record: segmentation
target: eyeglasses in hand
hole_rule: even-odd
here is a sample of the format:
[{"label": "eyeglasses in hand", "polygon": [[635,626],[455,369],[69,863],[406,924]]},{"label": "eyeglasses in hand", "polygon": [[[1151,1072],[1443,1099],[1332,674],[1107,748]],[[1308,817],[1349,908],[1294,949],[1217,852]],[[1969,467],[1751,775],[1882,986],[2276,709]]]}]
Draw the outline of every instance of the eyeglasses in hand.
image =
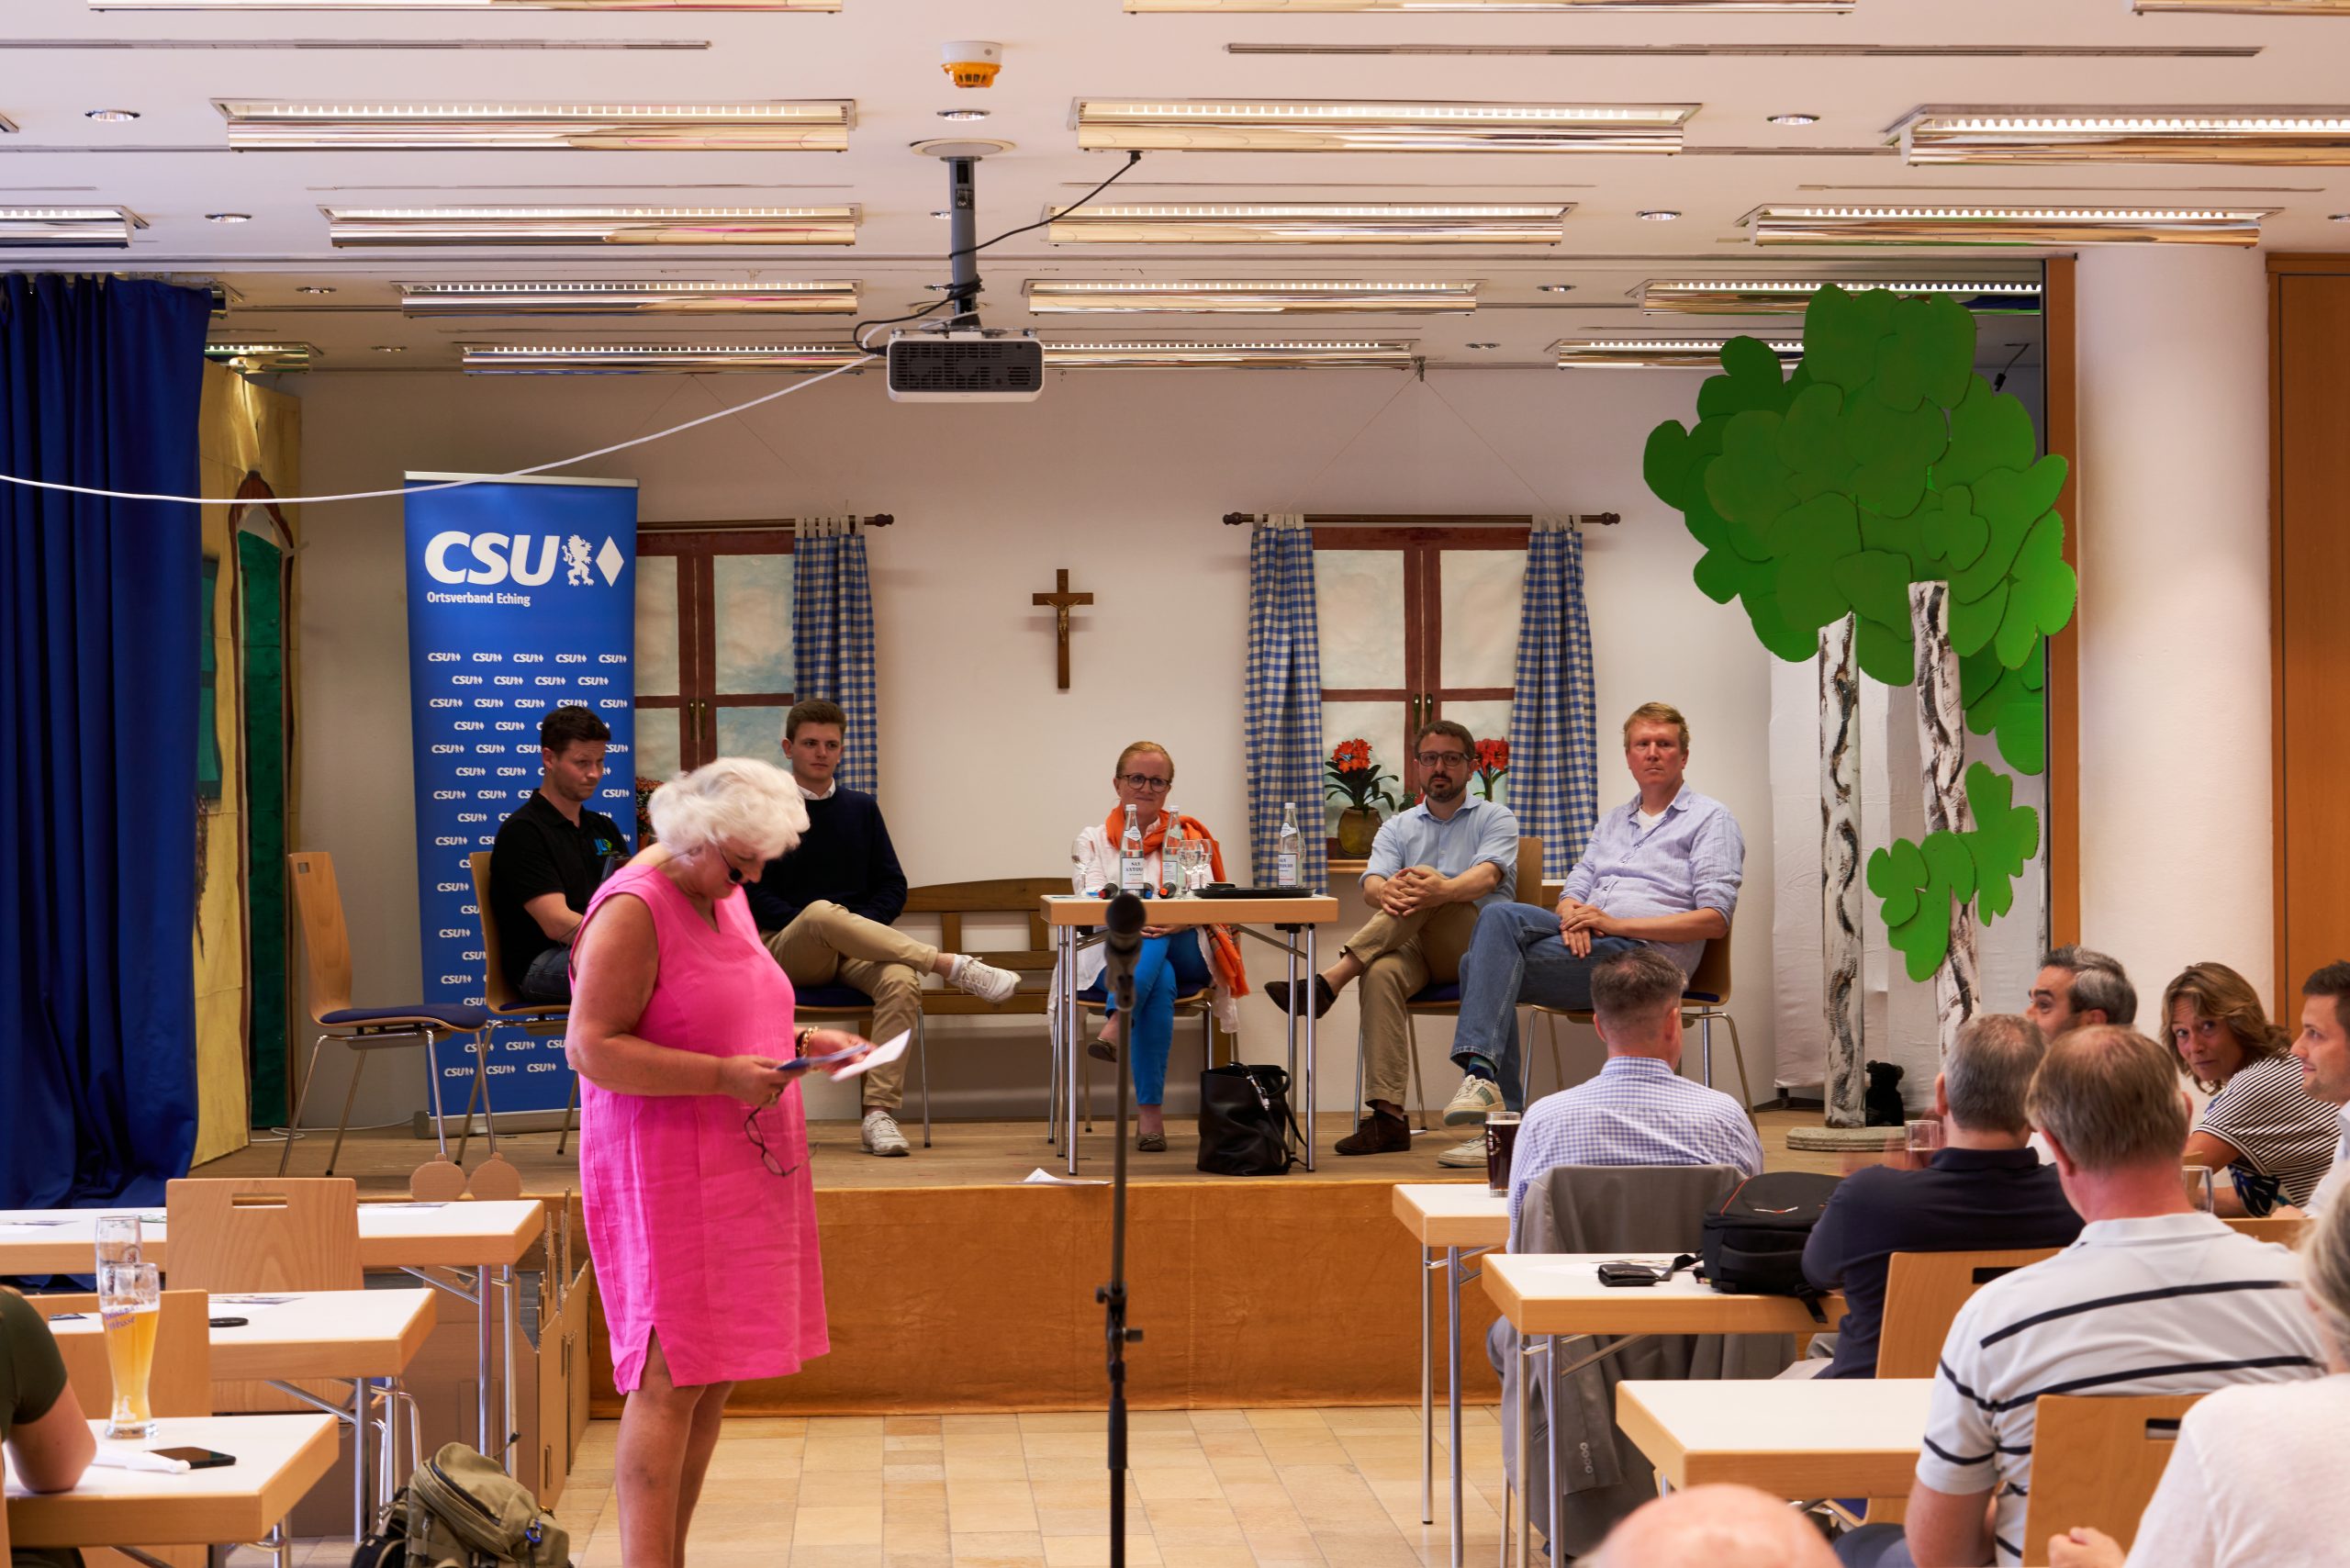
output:
[{"label": "eyeglasses in hand", "polygon": [[1171,787],[1171,779],[1145,775],[1130,773],[1116,776],[1119,780],[1136,790],[1154,792],[1166,790]]},{"label": "eyeglasses in hand", "polygon": [[765,1105],[751,1108],[744,1121],[744,1132],[747,1138],[758,1151],[761,1161],[771,1173],[787,1178],[797,1171],[799,1165],[779,1166],[774,1154],[766,1143],[758,1124],[758,1117]]}]

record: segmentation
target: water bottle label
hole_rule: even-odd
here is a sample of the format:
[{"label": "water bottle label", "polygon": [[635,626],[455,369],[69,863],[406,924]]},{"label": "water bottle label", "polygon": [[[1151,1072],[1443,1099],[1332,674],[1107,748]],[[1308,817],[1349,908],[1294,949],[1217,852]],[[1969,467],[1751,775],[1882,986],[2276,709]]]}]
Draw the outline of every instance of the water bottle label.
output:
[{"label": "water bottle label", "polygon": [[1120,880],[1122,890],[1139,891],[1147,883],[1146,859],[1138,857],[1122,857]]},{"label": "water bottle label", "polygon": [[1276,886],[1292,887],[1297,885],[1299,872],[1297,857],[1292,853],[1277,856]]}]

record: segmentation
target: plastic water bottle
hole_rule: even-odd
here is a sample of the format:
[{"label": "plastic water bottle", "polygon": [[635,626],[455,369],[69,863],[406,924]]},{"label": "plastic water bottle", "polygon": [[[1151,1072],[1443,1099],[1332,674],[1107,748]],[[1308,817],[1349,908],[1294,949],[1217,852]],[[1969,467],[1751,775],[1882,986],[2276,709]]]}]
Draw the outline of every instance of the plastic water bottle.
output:
[{"label": "plastic water bottle", "polygon": [[1169,807],[1161,818],[1162,835],[1160,883],[1171,890],[1174,896],[1185,896],[1189,891],[1184,870],[1183,847],[1185,843],[1179,815]]},{"label": "plastic water bottle", "polygon": [[1275,886],[1284,888],[1294,888],[1300,885],[1303,848],[1302,836],[1296,822],[1296,809],[1293,803],[1285,803],[1277,842]]},{"label": "plastic water bottle", "polygon": [[1129,805],[1125,807],[1125,820],[1120,841],[1120,889],[1125,891],[1141,894],[1147,883],[1142,833],[1136,806]]}]

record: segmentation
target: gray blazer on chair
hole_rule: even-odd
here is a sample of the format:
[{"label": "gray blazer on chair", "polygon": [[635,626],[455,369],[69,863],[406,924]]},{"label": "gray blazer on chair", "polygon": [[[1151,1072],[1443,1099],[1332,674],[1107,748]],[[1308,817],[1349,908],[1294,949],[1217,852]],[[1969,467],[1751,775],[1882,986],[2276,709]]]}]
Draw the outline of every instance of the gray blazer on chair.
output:
[{"label": "gray blazer on chair", "polygon": [[[1791,1362],[1796,1349],[1789,1336],[1650,1336],[1571,1376],[1561,1390],[1559,1439],[1561,1465],[1558,1529],[1549,1528],[1552,1508],[1539,1374],[1529,1416],[1528,1461],[1519,1463],[1512,1413],[1522,1362],[1516,1333],[1504,1318],[1494,1323],[1488,1348],[1504,1383],[1503,1438],[1505,1465],[1520,1481],[1533,1523],[1560,1550],[1579,1555],[1594,1550],[1616,1521],[1655,1495],[1652,1467],[1614,1424],[1615,1386],[1627,1379],[1767,1379]],[[1613,1253],[1695,1253],[1704,1215],[1723,1202],[1744,1176],[1727,1166],[1557,1167],[1528,1185],[1522,1206],[1517,1250],[1528,1252]],[[1598,1337],[1578,1336],[1560,1340],[1561,1365],[1571,1364],[1604,1347]]]}]

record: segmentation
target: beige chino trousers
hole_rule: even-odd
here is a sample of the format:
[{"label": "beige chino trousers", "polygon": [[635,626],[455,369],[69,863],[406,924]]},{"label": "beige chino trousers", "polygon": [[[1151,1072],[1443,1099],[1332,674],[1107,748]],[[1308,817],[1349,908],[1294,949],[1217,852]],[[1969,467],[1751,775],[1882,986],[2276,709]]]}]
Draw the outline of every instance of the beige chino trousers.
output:
[{"label": "beige chino trousers", "polygon": [[1363,1058],[1366,1099],[1404,1105],[1409,1078],[1410,1048],[1404,1002],[1432,982],[1458,980],[1460,961],[1469,947],[1479,911],[1474,903],[1448,903],[1424,908],[1400,918],[1379,911],[1343,945],[1343,949],[1366,966],[1360,981],[1360,1048]]},{"label": "beige chino trousers", "polygon": [[[807,905],[789,926],[767,938],[767,948],[795,987],[844,983],[873,997],[871,1037],[881,1042],[918,1027],[922,983],[939,958],[939,950],[825,900]],[[864,1079],[863,1105],[894,1111],[901,1103],[906,1057],[871,1070]]]}]

